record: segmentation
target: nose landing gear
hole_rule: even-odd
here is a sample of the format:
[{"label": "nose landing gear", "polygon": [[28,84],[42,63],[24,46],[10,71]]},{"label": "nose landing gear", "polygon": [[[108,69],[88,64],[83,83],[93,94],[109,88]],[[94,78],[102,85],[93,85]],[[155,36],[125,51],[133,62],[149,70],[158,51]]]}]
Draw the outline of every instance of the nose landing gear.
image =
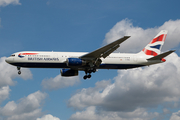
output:
[{"label": "nose landing gear", "polygon": [[20,71],[21,67],[18,66],[17,68],[19,76],[21,73],[21,69]]}]

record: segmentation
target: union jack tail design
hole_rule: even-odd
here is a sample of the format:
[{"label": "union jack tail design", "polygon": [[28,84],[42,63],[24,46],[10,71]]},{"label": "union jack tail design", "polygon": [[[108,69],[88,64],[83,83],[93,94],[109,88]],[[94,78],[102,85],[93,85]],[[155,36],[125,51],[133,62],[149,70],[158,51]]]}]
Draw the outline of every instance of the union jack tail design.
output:
[{"label": "union jack tail design", "polygon": [[161,49],[163,45],[168,31],[167,30],[163,30],[159,32],[153,39],[142,51],[147,55],[156,56],[160,54],[161,53]]}]

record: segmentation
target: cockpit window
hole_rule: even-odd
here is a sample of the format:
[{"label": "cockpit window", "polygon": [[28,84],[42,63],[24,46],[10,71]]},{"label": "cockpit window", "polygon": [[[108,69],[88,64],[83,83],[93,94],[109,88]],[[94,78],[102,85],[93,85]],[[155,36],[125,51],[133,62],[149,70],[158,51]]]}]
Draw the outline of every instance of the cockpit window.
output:
[{"label": "cockpit window", "polygon": [[15,54],[13,54],[9,57],[15,57]]}]

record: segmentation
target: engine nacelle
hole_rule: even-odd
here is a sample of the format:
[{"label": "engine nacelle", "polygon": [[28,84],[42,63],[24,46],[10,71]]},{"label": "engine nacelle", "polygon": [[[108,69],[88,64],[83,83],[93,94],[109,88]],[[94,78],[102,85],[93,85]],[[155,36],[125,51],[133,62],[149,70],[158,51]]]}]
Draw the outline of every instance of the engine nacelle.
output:
[{"label": "engine nacelle", "polygon": [[67,58],[66,62],[67,64],[67,66],[82,66],[86,65],[86,61],[83,60],[78,58]]},{"label": "engine nacelle", "polygon": [[61,72],[61,76],[68,77],[73,76],[77,76],[78,74],[78,70],[66,69],[61,69],[60,72]]}]

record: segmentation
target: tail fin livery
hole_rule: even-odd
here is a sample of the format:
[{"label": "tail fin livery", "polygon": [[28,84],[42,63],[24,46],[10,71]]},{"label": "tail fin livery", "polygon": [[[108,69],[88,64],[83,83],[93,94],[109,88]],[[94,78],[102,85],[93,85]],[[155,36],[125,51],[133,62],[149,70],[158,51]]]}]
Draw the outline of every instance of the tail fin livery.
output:
[{"label": "tail fin livery", "polygon": [[156,56],[160,54],[161,52],[162,45],[163,45],[168,31],[167,30],[163,30],[159,32],[153,39],[142,51],[147,55]]}]

